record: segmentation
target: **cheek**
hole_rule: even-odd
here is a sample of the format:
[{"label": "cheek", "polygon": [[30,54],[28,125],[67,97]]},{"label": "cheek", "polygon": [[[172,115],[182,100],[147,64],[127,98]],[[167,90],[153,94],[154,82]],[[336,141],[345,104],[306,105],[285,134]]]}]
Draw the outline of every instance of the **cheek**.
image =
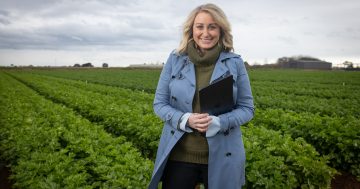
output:
[{"label": "cheek", "polygon": [[220,38],[220,35],[217,33],[210,33],[211,37],[212,35],[213,42],[212,40],[213,44],[214,44],[218,42]]},{"label": "cheek", "polygon": [[213,31],[212,34],[213,37],[219,39],[220,37],[220,31]]},{"label": "cheek", "polygon": [[200,32],[195,30],[193,30],[193,36],[194,38],[200,35]]}]

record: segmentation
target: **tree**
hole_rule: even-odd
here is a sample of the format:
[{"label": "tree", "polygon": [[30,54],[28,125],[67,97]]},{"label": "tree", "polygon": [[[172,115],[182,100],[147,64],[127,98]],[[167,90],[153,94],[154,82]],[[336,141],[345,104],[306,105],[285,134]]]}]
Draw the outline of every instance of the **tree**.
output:
[{"label": "tree", "polygon": [[81,67],[95,67],[90,63],[86,63],[81,65],[83,66]]},{"label": "tree", "polygon": [[353,63],[349,61],[346,61],[343,63],[347,69],[352,69],[353,67]]}]

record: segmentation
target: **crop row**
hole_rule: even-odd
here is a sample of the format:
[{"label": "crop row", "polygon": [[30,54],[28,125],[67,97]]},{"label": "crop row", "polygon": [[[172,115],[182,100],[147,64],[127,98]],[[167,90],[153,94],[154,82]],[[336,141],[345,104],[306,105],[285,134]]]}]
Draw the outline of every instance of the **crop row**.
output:
[{"label": "crop row", "polygon": [[[351,115],[356,117],[360,117],[360,98],[356,91],[360,92],[360,87],[353,84],[352,78],[355,77],[351,73],[333,72],[319,72],[313,73],[290,71],[289,72],[295,75],[299,81],[295,82],[290,78],[276,76],[271,72],[265,72],[269,80],[263,80],[255,73],[263,71],[250,71],[250,78],[252,81],[252,87],[256,105],[259,108],[280,108],[300,112],[306,111],[313,113],[320,113],[321,115],[336,116],[347,116]],[[121,69],[109,70],[105,69],[65,70],[38,70],[33,72],[40,74],[70,79],[86,81],[87,82],[138,90],[148,92],[153,95],[159,75],[159,70],[127,70]],[[315,75],[318,74],[325,76],[333,82],[326,83],[315,80],[320,78]],[[301,79],[300,74],[310,75],[309,77]],[[332,74],[339,75],[339,78],[333,78]],[[278,74],[289,74],[283,71]],[[277,79],[275,80],[269,76],[273,76]]]},{"label": "crop row", "polygon": [[[341,116],[325,116],[320,113],[298,112],[287,110],[283,110],[280,108],[274,109],[278,103],[273,106],[270,106],[266,109],[258,108],[254,119],[252,122],[256,125],[263,125],[269,129],[280,130],[284,133],[290,134],[294,138],[301,137],[305,138],[307,142],[311,144],[323,155],[329,155],[332,166],[340,170],[349,171],[358,176],[360,175],[360,171],[359,167],[360,163],[360,130],[360,126],[357,118],[352,116],[341,117]],[[77,89],[74,95],[85,96],[90,97],[92,92],[99,93],[105,95],[109,98],[112,96],[118,98],[109,100],[100,96],[92,96],[93,99],[102,99],[102,103],[93,106],[92,110],[97,107],[103,107],[94,114],[102,118],[108,122],[101,122],[114,133],[123,133],[128,136],[137,136],[134,138],[141,138],[146,144],[137,140],[131,141],[148,154],[154,155],[156,150],[157,144],[153,142],[158,140],[159,134],[155,135],[148,135],[147,133],[155,134],[160,132],[158,125],[162,125],[158,120],[153,127],[149,127],[151,118],[144,116],[152,112],[151,105],[151,101],[154,95],[148,95],[145,93],[135,92],[117,88],[99,85],[87,84],[83,82],[42,76],[37,76],[40,80],[54,81],[43,89],[50,90],[50,85],[54,86],[57,81],[62,90],[53,89],[54,92],[47,93],[47,95],[64,92],[68,93]],[[122,114],[125,110],[113,108],[112,110],[106,110],[106,105],[117,100],[116,104],[122,104],[123,107],[125,103],[132,107],[134,114],[142,114],[142,116],[136,117],[136,121],[132,121],[127,118],[115,117]],[[73,100],[67,100],[66,94],[61,94],[55,99],[61,99],[70,106],[74,106]],[[77,109],[83,109],[88,112],[88,106],[82,107],[75,105]],[[121,126],[121,120],[128,120],[124,123],[127,127]],[[289,101],[288,106],[292,104],[296,108],[296,104]],[[86,99],[82,104],[90,103]],[[130,122],[135,122],[138,124],[126,124]],[[86,91],[80,94],[79,89]],[[137,125],[142,128],[136,129]],[[140,131],[134,133],[135,129]],[[153,159],[154,156],[147,156]],[[124,98],[129,102],[124,102]],[[306,100],[302,103],[306,104]],[[140,106],[142,110],[138,110]],[[314,105],[321,106],[319,104]],[[266,100],[271,101],[271,99]]]},{"label": "crop row", "polygon": [[[143,152],[148,152],[143,154],[152,157],[155,152],[159,138],[162,123],[151,113],[152,109],[151,106],[144,106],[140,103],[151,103],[151,102],[139,100],[135,102],[131,101],[138,95],[146,95],[145,93],[133,92],[123,89],[92,84],[76,81],[70,81],[66,84],[66,80],[56,79],[41,76],[22,74],[15,74],[17,78],[41,94],[54,101],[59,102],[76,110],[83,116],[94,122],[101,124],[110,132],[114,132],[118,134],[126,136],[127,140],[137,142],[136,146]],[[269,188],[324,188],[329,186],[331,178],[336,171],[326,165],[327,160],[319,155],[311,145],[307,144],[304,140],[300,139],[293,140],[289,135],[283,135],[278,132],[268,130],[261,126],[257,127],[242,127],[245,147],[247,151],[247,162],[246,167],[247,175],[246,188],[254,188],[258,187]],[[122,96],[122,92],[129,93],[133,97],[126,100]]]},{"label": "crop row", "polygon": [[358,119],[353,117],[337,117],[321,116],[317,114],[313,114],[306,112],[301,112],[301,113],[289,111],[285,111],[281,109],[265,109],[267,110],[258,109],[256,112],[256,116],[251,123],[255,125],[261,124],[262,125],[269,129],[278,130],[283,133],[291,135],[294,138],[301,137],[314,146],[319,153],[329,156],[331,164],[331,166],[341,170],[349,171],[354,175],[360,178],[360,123]]},{"label": "crop row", "polygon": [[309,144],[303,138],[292,139],[290,135],[285,135],[273,130],[265,129],[262,124],[254,126],[251,122],[247,127],[242,127],[244,145],[246,150],[246,188],[265,188],[272,189],[295,188],[329,188],[330,184],[330,175],[334,175],[335,170],[329,167],[324,163],[328,161],[319,155],[319,153]]},{"label": "crop row", "polygon": [[271,93],[280,93],[296,95],[301,96],[314,97],[328,99],[332,98],[341,99],[359,99],[359,97],[354,91],[360,90],[360,86],[348,85],[344,82],[339,81],[339,83],[335,84],[327,84],[313,83],[291,82],[261,81],[252,81],[251,86],[255,89],[262,90],[261,94],[265,95],[268,93],[262,93],[265,91]]},{"label": "crop row", "polygon": [[131,90],[111,87],[88,83],[68,80],[68,83],[64,83],[64,79],[33,75],[19,74],[15,76],[39,93],[55,102],[61,103],[73,109],[89,120],[103,125],[105,130],[116,136],[127,136],[127,140],[131,141],[141,151],[144,156],[154,159],[162,127],[162,123],[160,119],[154,116],[151,102],[148,94],[139,92],[135,92]]},{"label": "crop row", "polygon": [[158,79],[161,71],[156,69],[152,70],[132,69],[54,69],[49,70],[31,70],[32,73],[36,73],[44,75],[69,79],[86,81],[93,83],[106,85],[111,86],[115,86],[134,90],[145,91],[150,93],[154,93]]},{"label": "crop row", "polygon": [[292,84],[306,84],[309,86],[323,84],[326,86],[331,85],[335,85],[344,84],[347,86],[360,86],[360,74],[357,72],[332,71],[317,71],[313,70],[309,71],[303,70],[295,70],[283,69],[285,70],[277,69],[256,69],[254,70],[250,70],[249,73],[251,80],[256,82],[259,81],[267,81],[279,83],[283,83],[281,82]]},{"label": "crop row", "polygon": [[11,169],[12,174],[11,178],[16,188],[132,188],[145,188],[149,181],[153,164],[150,160],[144,159],[138,151],[123,137],[115,138],[102,130],[101,126],[95,125],[79,116],[69,109],[45,99],[21,83],[0,72],[0,157],[7,162]]},{"label": "crop row", "polygon": [[[279,92],[283,91],[288,94],[293,94],[310,96],[324,98],[338,98],[342,99],[349,98],[359,98],[353,90],[360,90],[359,74],[350,72],[335,72],[313,71],[309,72],[286,70],[249,70],[249,75],[253,89],[264,89],[272,91],[273,90]],[[31,70],[31,72],[40,74],[70,79],[86,81],[101,84],[133,89],[143,90],[152,93],[155,91],[156,85],[160,74],[160,70],[120,69],[52,69],[50,70]]]},{"label": "crop row", "polygon": [[[298,112],[308,112],[321,115],[328,116],[340,116],[345,117],[352,116],[360,118],[360,111],[358,107],[360,107],[360,100],[356,99],[343,99],[331,98],[329,99],[305,96],[301,96],[294,94],[287,94],[276,92],[271,93],[271,91],[266,92],[266,90],[262,89],[258,89],[254,91],[255,104],[257,108],[265,109],[270,108],[278,108]],[[267,95],[261,95],[265,93]]]}]

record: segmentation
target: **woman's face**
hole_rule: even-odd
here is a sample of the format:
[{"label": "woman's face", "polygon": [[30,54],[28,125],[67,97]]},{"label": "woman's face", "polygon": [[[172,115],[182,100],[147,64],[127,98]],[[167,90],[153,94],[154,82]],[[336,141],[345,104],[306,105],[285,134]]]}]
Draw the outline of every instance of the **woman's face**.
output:
[{"label": "woman's face", "polygon": [[203,12],[199,12],[195,18],[193,28],[193,38],[195,42],[198,46],[202,52],[203,52],[215,46],[218,42],[220,38],[220,28],[213,19],[213,18],[209,13]]}]

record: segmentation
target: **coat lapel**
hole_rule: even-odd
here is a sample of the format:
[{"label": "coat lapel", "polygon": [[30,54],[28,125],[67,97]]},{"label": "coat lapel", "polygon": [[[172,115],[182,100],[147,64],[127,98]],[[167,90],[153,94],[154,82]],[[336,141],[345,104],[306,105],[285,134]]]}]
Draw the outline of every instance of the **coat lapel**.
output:
[{"label": "coat lapel", "polygon": [[213,73],[211,77],[210,82],[211,83],[221,77],[227,72],[228,72],[228,68],[226,67],[225,63],[224,63],[220,61],[218,61],[215,66]]},{"label": "coat lapel", "polygon": [[[210,82],[211,83],[224,75],[228,72],[229,72],[229,68],[227,67],[225,63],[226,59],[239,56],[233,53],[221,52],[218,60],[216,63],[213,73],[211,77]],[[194,63],[190,63],[188,56],[186,56],[181,60],[184,65],[184,69],[181,70],[181,75],[182,73],[184,77],[188,79],[191,84],[195,86],[196,83]]]},{"label": "coat lapel", "polygon": [[211,79],[210,78],[210,83],[211,83],[216,80],[223,76],[229,72],[229,68],[226,65],[225,61],[229,58],[235,57],[238,55],[231,53],[221,52],[221,53],[217,62],[214,69]]},{"label": "coat lapel", "polygon": [[190,61],[188,57],[184,59],[184,69],[182,69],[181,74],[183,74],[184,77],[189,80],[190,83],[194,86],[195,86],[196,79],[195,78],[195,71],[194,64],[190,63],[189,61]]}]

